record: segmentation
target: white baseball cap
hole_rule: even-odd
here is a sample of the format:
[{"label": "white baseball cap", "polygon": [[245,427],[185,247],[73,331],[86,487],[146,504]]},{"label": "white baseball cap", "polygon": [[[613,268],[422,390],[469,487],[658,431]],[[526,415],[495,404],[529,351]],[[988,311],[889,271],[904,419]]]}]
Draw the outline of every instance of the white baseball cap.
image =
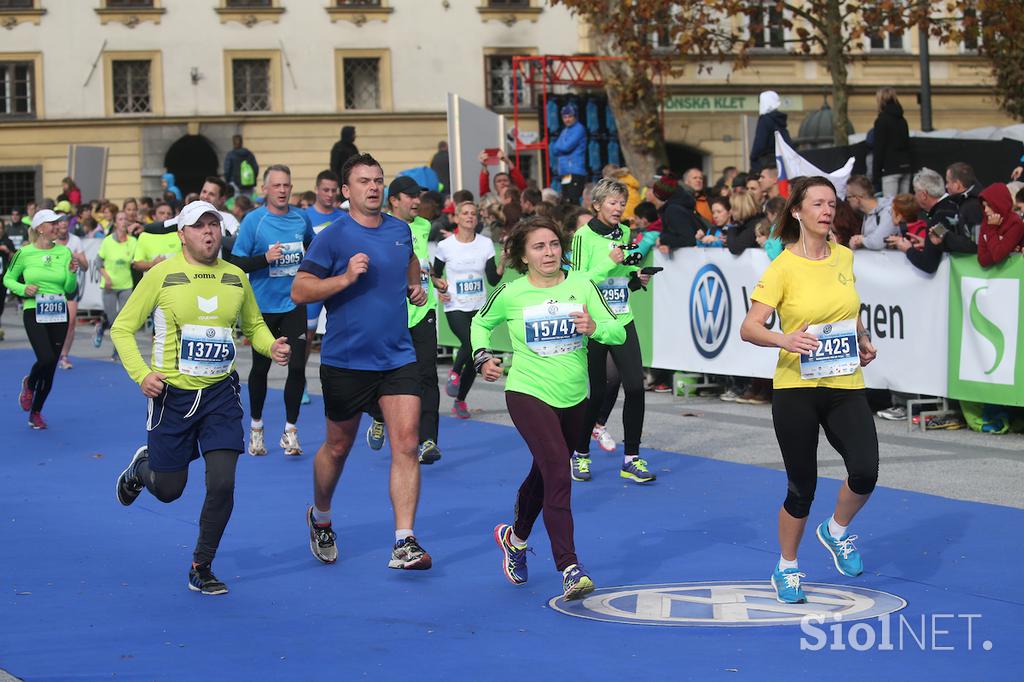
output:
[{"label": "white baseball cap", "polygon": [[[203,201],[193,201],[182,208],[178,215],[173,219],[179,230],[187,226],[192,226],[196,224],[202,216],[208,213],[213,214],[220,223],[223,219],[219,210],[209,202]],[[165,225],[171,222],[166,221]]]},{"label": "white baseball cap", "polygon": [[41,209],[33,215],[31,223],[31,228],[35,229],[42,224],[66,220],[66,216],[61,215],[50,209]]}]

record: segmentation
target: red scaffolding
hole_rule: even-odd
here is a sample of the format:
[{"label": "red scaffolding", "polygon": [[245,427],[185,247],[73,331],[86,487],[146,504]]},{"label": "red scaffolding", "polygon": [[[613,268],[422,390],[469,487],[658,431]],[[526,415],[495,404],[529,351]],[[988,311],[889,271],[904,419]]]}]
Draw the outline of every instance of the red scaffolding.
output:
[{"label": "red scaffolding", "polygon": [[[582,88],[603,88],[605,83],[600,69],[600,62],[623,61],[623,57],[595,56],[541,55],[537,56],[512,56],[513,70],[513,113],[516,166],[520,166],[520,151],[541,151],[544,186],[551,186],[550,169],[547,106],[550,87],[561,85]],[[536,143],[523,143],[519,137],[521,113],[518,94],[522,83],[530,87],[533,96],[539,87],[541,131]],[[660,69],[655,69],[658,83],[662,127],[664,127],[664,76]],[[531,104],[537,101],[531,98]]]},{"label": "red scaffolding", "polygon": [[[541,151],[545,187],[550,185],[550,161],[548,151],[549,140],[548,135],[547,102],[550,88],[557,85],[564,85],[579,88],[599,88],[604,86],[604,80],[599,67],[599,62],[622,60],[618,57],[548,55],[535,56],[513,56],[513,92],[517,94],[513,99],[513,117],[516,167],[520,166],[520,153],[526,151]],[[531,94],[539,94],[541,128],[538,140],[533,143],[523,143],[519,136],[521,117],[518,94],[522,85],[529,87]]]}]

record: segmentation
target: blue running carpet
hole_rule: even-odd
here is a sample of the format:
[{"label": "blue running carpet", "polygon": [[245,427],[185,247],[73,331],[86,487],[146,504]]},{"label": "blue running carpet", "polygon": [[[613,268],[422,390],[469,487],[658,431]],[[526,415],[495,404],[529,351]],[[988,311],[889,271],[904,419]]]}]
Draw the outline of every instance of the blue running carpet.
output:
[{"label": "blue running carpet", "polygon": [[[442,461],[425,468],[416,534],[435,562],[430,572],[388,570],[393,527],[387,487],[388,455],[357,441],[335,497],[333,516],[341,554],[337,565],[321,565],[310,554],[304,513],[311,500],[311,459],[324,434],[321,398],[304,408],[298,427],[306,455],[286,459],[276,446],[264,458],[240,458],[234,513],[213,568],[232,590],[228,596],[205,597],[185,589],[204,490],[203,462],[193,462],[185,496],[166,506],[145,492],[130,509],[116,504],[115,479],[144,439],[145,399],[117,364],[83,360],[59,374],[44,413],[50,430],[33,432],[16,403],[18,384],[33,358],[27,350],[0,351],[0,432],[4,433],[0,471],[2,602],[0,669],[25,679],[260,680],[362,679],[495,680],[820,679],[963,680],[1020,679],[1024,633],[1022,510],[879,488],[854,526],[867,569],[858,579],[841,577],[813,535],[813,527],[830,513],[839,482],[822,478],[800,557],[807,583],[825,583],[826,589],[867,588],[905,599],[906,607],[889,617],[890,649],[880,646],[884,622],[879,618],[822,625],[813,637],[796,624],[722,627],[737,610],[755,620],[776,614],[766,584],[777,554],[775,518],[787,486],[783,472],[672,453],[644,451],[659,481],[645,488],[619,479],[620,454],[594,453],[594,481],[574,486],[574,505],[578,554],[600,588],[623,587],[618,597],[604,600],[621,613],[646,613],[645,626],[570,617],[548,603],[562,592],[541,520],[531,538],[530,583],[518,588],[506,583],[491,530],[496,523],[510,521],[516,488],[530,466],[529,454],[513,428],[442,418]],[[623,586],[713,582],[735,585],[712,608],[710,587],[693,598],[630,593]],[[284,421],[281,392],[271,390],[265,416],[268,446],[275,446]],[[706,626],[650,627],[678,616],[705,618]]]}]

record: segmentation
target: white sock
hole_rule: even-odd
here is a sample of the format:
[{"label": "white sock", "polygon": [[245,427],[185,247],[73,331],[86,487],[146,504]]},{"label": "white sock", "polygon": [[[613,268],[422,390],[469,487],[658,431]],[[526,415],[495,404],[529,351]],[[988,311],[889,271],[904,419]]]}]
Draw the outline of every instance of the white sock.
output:
[{"label": "white sock", "polygon": [[846,536],[848,526],[840,526],[835,520],[833,515],[828,522],[828,530],[831,536],[836,539],[841,539],[845,534]]},{"label": "white sock", "polygon": [[295,424],[286,422],[285,429],[285,431],[297,431],[297,428]]},{"label": "white sock", "polygon": [[585,458],[589,459],[589,453],[582,453],[574,451],[573,456],[576,457]]},{"label": "white sock", "polygon": [[324,511],[319,510],[314,504],[312,514],[314,523],[318,525],[329,525],[331,522],[331,514],[330,510]]},{"label": "white sock", "polygon": [[778,566],[780,570],[794,569],[798,569],[798,561],[795,559],[791,561],[785,559],[781,554]]},{"label": "white sock", "polygon": [[510,534],[510,540],[512,545],[517,549],[524,549],[528,546],[526,540],[519,538],[513,530]]},{"label": "white sock", "polygon": [[257,419],[252,419],[250,424],[252,429],[263,429],[263,423],[262,419],[256,420]]},{"label": "white sock", "polygon": [[625,455],[624,458],[624,465],[627,465],[634,460],[639,458],[639,456],[637,455]]},{"label": "white sock", "polygon": [[396,543],[404,540],[414,535],[413,529],[396,529],[395,533]]},{"label": "white sock", "polygon": [[577,566],[577,564],[571,564],[562,571],[563,575],[568,575],[568,574],[571,570]]},{"label": "white sock", "polygon": [[606,426],[601,424],[596,424],[594,428],[594,432],[600,434],[606,431]]}]

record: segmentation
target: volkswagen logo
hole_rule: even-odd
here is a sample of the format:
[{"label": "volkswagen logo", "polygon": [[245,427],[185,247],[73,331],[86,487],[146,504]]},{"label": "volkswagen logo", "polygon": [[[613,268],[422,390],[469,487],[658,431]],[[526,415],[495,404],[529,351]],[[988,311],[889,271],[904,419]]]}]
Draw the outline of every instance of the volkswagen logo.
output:
[{"label": "volkswagen logo", "polygon": [[822,330],[822,336],[826,336],[830,334],[832,330],[832,328],[831,324],[825,324]]},{"label": "volkswagen logo", "polygon": [[216,330],[212,329],[213,328],[208,328],[205,333],[207,338],[213,339],[216,335]]},{"label": "volkswagen logo", "polygon": [[555,304],[551,304],[553,305],[549,305],[547,310],[550,315],[556,315],[559,311],[559,306]]},{"label": "volkswagen logo", "polygon": [[690,294],[690,327],[696,349],[705,358],[714,358],[722,351],[728,338],[731,325],[731,301],[727,283],[721,270],[713,264],[707,264],[698,271],[693,281]]},{"label": "volkswagen logo", "polygon": [[808,600],[805,604],[784,604],[777,601],[774,590],[768,580],[760,581],[725,582],[714,581],[600,588],[582,600],[567,601],[562,597],[553,598],[549,603],[550,607],[562,614],[593,620],[635,625],[725,627],[799,625],[804,617],[810,616],[820,619],[820,623],[845,622],[874,618],[901,610],[908,604],[905,600],[889,593],[853,586],[841,586],[817,583],[801,583]]}]

